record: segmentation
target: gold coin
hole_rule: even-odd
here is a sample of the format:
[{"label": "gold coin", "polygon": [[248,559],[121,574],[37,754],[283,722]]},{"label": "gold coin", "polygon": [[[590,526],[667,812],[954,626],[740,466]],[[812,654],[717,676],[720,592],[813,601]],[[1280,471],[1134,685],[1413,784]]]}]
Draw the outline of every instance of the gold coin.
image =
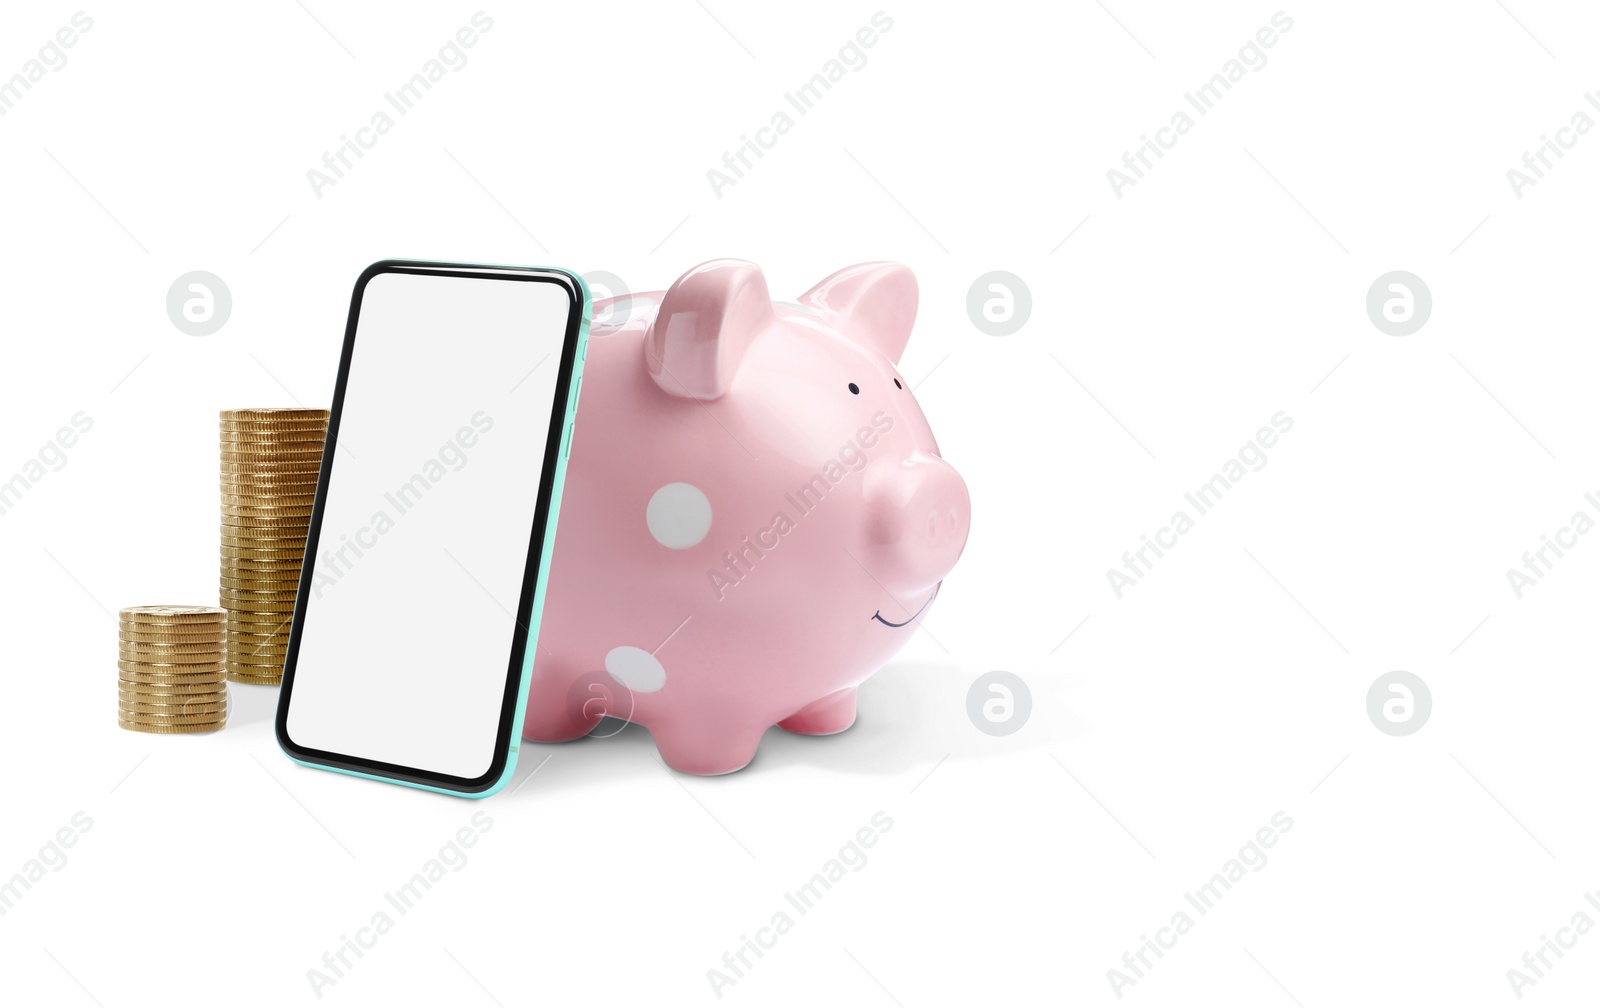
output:
[{"label": "gold coin", "polygon": [[[214,685],[209,693],[165,694],[137,693],[119,688],[118,699],[119,705],[135,707],[143,706],[175,708],[225,704],[227,700],[225,682]],[[164,711],[158,709],[149,713],[181,713],[184,711],[168,710]],[[199,713],[191,709],[191,713]]]},{"label": "gold coin", "polygon": [[[246,592],[256,592],[295,593],[298,586],[298,571],[292,579],[277,578],[219,577],[219,591]],[[260,572],[236,572],[243,574],[251,574]]]},{"label": "gold coin", "polygon": [[233,658],[253,656],[269,656],[281,658],[287,653],[288,635],[275,635],[259,641],[230,641],[228,655]]},{"label": "gold coin", "polygon": [[[225,583],[230,581],[250,585],[248,589],[225,589],[232,591],[264,591],[282,593],[296,593],[298,581],[243,581],[239,579],[219,579],[219,582]],[[219,586],[219,601],[225,605],[238,606],[244,611],[259,612],[246,604],[247,600],[242,598],[225,599],[220,597],[225,588]]]},{"label": "gold coin", "polygon": [[299,524],[293,524],[280,520],[273,520],[261,525],[239,526],[225,524],[219,525],[219,535],[224,538],[246,540],[257,542],[264,540],[289,539],[303,541],[308,539],[310,530],[309,522],[304,519],[293,519]]},{"label": "gold coin", "polygon": [[[301,559],[279,560],[260,560],[243,557],[219,557],[219,577],[248,581],[269,581],[283,583],[288,588],[298,584],[303,563]],[[265,586],[254,586],[259,590]]]},{"label": "gold coin", "polygon": [[274,547],[270,546],[241,546],[229,544],[221,544],[221,556],[232,559],[263,560],[287,560],[298,561],[305,555],[304,543],[297,546]]},{"label": "gold coin", "polygon": [[[259,538],[224,536],[219,536],[219,545],[223,550],[236,551],[240,555],[228,557],[232,559],[281,559],[294,560],[304,557],[306,550],[306,543],[301,540],[286,538]],[[289,554],[279,557],[257,555],[274,553]]]},{"label": "gold coin", "polygon": [[245,453],[270,452],[285,450],[300,451],[320,451],[326,439],[326,427],[251,431],[238,431],[224,430],[219,433],[218,445],[220,451]]},{"label": "gold coin", "polygon": [[169,697],[187,698],[214,696],[219,698],[225,695],[225,674],[217,673],[212,681],[197,681],[181,683],[150,683],[118,679],[119,693],[122,697],[150,702],[168,702],[160,698]]},{"label": "gold coin", "polygon": [[[120,626],[119,631],[119,639],[123,641],[164,644],[202,643],[219,639],[220,635],[208,625],[203,627],[206,632],[184,633],[148,629],[134,626]],[[216,630],[220,630],[222,625],[220,621],[215,626]],[[190,625],[199,630],[202,625]]]},{"label": "gold coin", "polygon": [[227,714],[227,701],[197,701],[184,704],[141,704],[123,699],[117,699],[117,713],[141,718],[141,715],[154,715],[195,714]]},{"label": "gold coin", "polygon": [[214,633],[225,617],[225,613],[219,613],[218,617],[204,622],[158,623],[146,621],[119,620],[119,633],[146,634],[177,636],[209,635]]},{"label": "gold coin", "polygon": [[227,645],[220,652],[201,657],[206,661],[149,661],[143,658],[117,658],[117,668],[129,675],[176,675],[178,682],[192,678],[215,674],[227,654]]},{"label": "gold coin", "polygon": [[266,558],[254,558],[241,556],[233,557],[223,556],[221,560],[220,574],[227,575],[231,571],[273,572],[285,576],[291,576],[298,580],[298,574],[302,567],[302,557],[272,559]]},{"label": "gold coin", "polygon": [[302,452],[288,452],[274,451],[270,453],[244,453],[224,450],[220,455],[219,461],[222,466],[245,466],[255,469],[260,462],[275,466],[282,463],[291,463],[315,465],[319,471],[323,461],[323,452],[319,448]]},{"label": "gold coin", "polygon": [[230,597],[224,594],[221,600],[225,605],[233,605],[241,607],[239,611],[260,614],[275,614],[287,619],[295,610],[294,591],[266,593],[274,595],[290,595],[289,599],[259,599]]},{"label": "gold coin", "polygon": [[180,725],[149,725],[126,721],[119,717],[118,724],[122,728],[138,732],[157,734],[192,734],[207,733],[221,729],[226,724],[225,720],[206,724]]},{"label": "gold coin", "polygon": [[247,520],[238,516],[220,516],[219,535],[240,538],[292,538],[309,539],[310,525],[309,516],[289,518],[250,518],[248,524],[234,524]]},{"label": "gold coin", "polygon": [[[295,591],[299,583],[300,571],[296,569],[285,572],[242,570],[236,572],[236,576],[228,579],[240,581],[261,578],[250,581],[252,587],[242,590],[255,591]],[[220,597],[221,588],[220,583],[224,578],[219,576],[219,604],[228,609],[231,614],[239,611],[270,612],[274,610],[261,610],[242,604],[246,600],[240,599],[227,600]],[[279,580],[268,580],[275,575]]]},{"label": "gold coin", "polygon": [[215,723],[225,721],[229,713],[224,704],[221,709],[188,711],[181,716],[165,715],[159,712],[134,709],[118,706],[117,713],[119,720],[137,724],[174,725]]},{"label": "gold coin", "polygon": [[219,432],[256,432],[263,431],[270,432],[286,430],[325,430],[328,426],[327,419],[301,419],[293,420],[219,420]]},{"label": "gold coin", "polygon": [[241,462],[220,461],[219,472],[225,476],[232,475],[267,475],[318,474],[322,467],[321,457],[307,460],[253,459]]},{"label": "gold coin", "polygon": [[220,662],[219,652],[225,650],[225,645],[220,640],[208,646],[213,650],[202,652],[173,653],[131,649],[123,646],[123,642],[119,642],[119,662],[151,667],[143,670],[160,674],[171,671],[190,673],[203,671],[203,666]]},{"label": "gold coin", "polygon": [[[238,514],[224,512],[220,517],[221,526],[225,528],[240,528],[283,529],[299,530],[302,535],[309,529],[310,519],[309,508],[305,514],[292,513],[295,508],[255,508],[264,513],[252,514],[248,513]],[[286,514],[282,511],[292,512]]]},{"label": "gold coin", "polygon": [[234,548],[275,549],[298,549],[303,552],[308,536],[304,530],[299,535],[279,534],[290,530],[257,529],[231,530],[224,528],[221,532],[219,539],[221,545]]},{"label": "gold coin", "polygon": [[160,623],[203,623],[215,621],[221,614],[217,608],[209,606],[180,605],[130,606],[119,610],[119,617],[125,621]]},{"label": "gold coin", "polygon": [[250,654],[258,648],[282,648],[287,645],[291,632],[291,626],[269,631],[266,624],[259,624],[264,629],[260,632],[240,630],[231,632],[227,643],[228,655]]},{"label": "gold coin", "polygon": [[[295,611],[295,599],[265,599],[258,597],[233,597],[223,593],[219,588],[220,602],[234,612],[246,612],[258,614],[289,614]],[[267,594],[284,594],[284,592],[270,592]]]},{"label": "gold coin", "polygon": [[292,629],[292,614],[269,614],[273,616],[283,616],[283,620],[274,622],[258,621],[253,622],[244,620],[236,622],[230,625],[230,630],[237,633],[256,634],[289,634]]},{"label": "gold coin", "polygon": [[[218,670],[184,674],[161,673],[149,671],[130,671],[118,668],[118,688],[126,692],[141,694],[191,693],[220,692],[223,688],[223,677],[226,670],[225,662],[218,662]],[[144,702],[165,702],[150,700]]]},{"label": "gold coin", "polygon": [[236,504],[222,503],[219,515],[219,528],[245,527],[231,524],[243,518],[250,518],[265,524],[252,524],[248,527],[266,529],[287,529],[299,531],[301,535],[309,535],[311,512],[315,502],[315,495],[288,495],[292,497],[307,497],[304,501],[285,505],[274,502],[286,499],[251,495],[221,494],[221,498],[249,502]]},{"label": "gold coin", "polygon": [[236,672],[260,675],[281,674],[285,655],[253,655],[245,654],[230,657],[226,671],[230,676]]},{"label": "gold coin", "polygon": [[141,657],[123,657],[119,654],[118,665],[120,670],[139,675],[176,675],[183,680],[214,673],[224,660],[226,650],[225,645],[221,651],[206,656],[192,656],[203,660],[191,661],[155,660],[140,652]]},{"label": "gold coin", "polygon": [[175,689],[182,687],[195,687],[197,692],[207,689],[216,690],[223,680],[226,669],[220,661],[215,668],[194,674],[166,674],[148,673],[119,668],[119,681],[123,683],[152,688]]},{"label": "gold coin", "polygon": [[318,474],[314,472],[309,474],[297,473],[265,473],[255,474],[243,473],[221,474],[219,478],[219,493],[224,496],[267,497],[298,496],[315,496]]},{"label": "gold coin", "polygon": [[262,648],[262,651],[247,651],[239,656],[237,661],[232,662],[227,669],[231,672],[238,672],[241,666],[267,666],[271,673],[283,672],[283,662],[288,656],[288,652],[283,648]]},{"label": "gold coin", "polygon": [[[221,599],[230,604],[239,604],[252,611],[264,611],[253,608],[252,603],[286,604],[292,608],[298,593],[295,589],[279,590],[246,590],[223,588],[218,590]],[[273,609],[265,611],[279,611]]]},{"label": "gold coin", "polygon": [[251,540],[294,539],[303,541],[309,537],[310,529],[309,516],[289,519],[270,520],[261,524],[242,526],[227,524],[227,518],[222,519],[223,523],[218,526],[219,535],[227,538]]},{"label": "gold coin", "polygon": [[236,643],[274,643],[266,638],[277,638],[276,643],[282,643],[286,641],[291,631],[292,621],[288,620],[286,613],[286,621],[281,627],[266,623],[238,623],[230,626],[227,633],[230,648]]},{"label": "gold coin", "polygon": [[327,422],[331,412],[325,408],[299,407],[242,408],[219,410],[219,422],[310,421]]},{"label": "gold coin", "polygon": [[315,494],[284,494],[280,495],[236,494],[221,493],[221,515],[278,518],[310,518],[315,500]]},{"label": "gold coin", "polygon": [[287,653],[287,637],[280,637],[275,640],[268,640],[257,642],[246,642],[240,641],[230,642],[229,657],[235,659],[255,657],[266,657],[281,660]]},{"label": "gold coin", "polygon": [[256,676],[241,674],[230,674],[230,682],[241,684],[276,686],[281,684],[283,675],[267,676]]},{"label": "gold coin", "polygon": [[244,634],[250,636],[239,638],[237,642],[230,643],[230,647],[237,647],[237,644],[247,641],[253,637],[280,635],[288,636],[292,629],[292,614],[266,614],[272,616],[282,616],[281,622],[260,622],[240,621],[230,625],[230,634]]},{"label": "gold coin", "polygon": [[230,684],[280,685],[283,679],[282,670],[264,670],[259,674],[247,671],[230,671],[228,680]]},{"label": "gold coin", "polygon": [[226,669],[227,674],[238,672],[256,675],[274,675],[281,674],[286,656],[282,654],[253,654],[245,653],[231,656]]},{"label": "gold coin", "polygon": [[[215,649],[220,641],[220,635],[211,635],[207,639],[187,642],[169,641],[161,642],[130,640],[120,636],[118,644],[120,650],[146,653],[153,655],[180,655],[202,653]],[[154,660],[169,660],[164,658],[158,658]]]},{"label": "gold coin", "polygon": [[262,610],[258,606],[248,603],[236,602],[241,608],[230,610],[230,618],[226,628],[230,631],[241,630],[244,623],[253,627],[246,632],[269,632],[252,628],[261,625],[287,628],[293,620],[293,611]]},{"label": "gold coin", "polygon": [[[316,483],[323,463],[319,460],[310,467],[283,469],[234,464],[238,468],[224,469],[219,462],[219,480],[228,493],[245,493],[256,492],[252,488],[275,488],[281,486],[296,486]],[[231,489],[242,486],[247,489]]]}]

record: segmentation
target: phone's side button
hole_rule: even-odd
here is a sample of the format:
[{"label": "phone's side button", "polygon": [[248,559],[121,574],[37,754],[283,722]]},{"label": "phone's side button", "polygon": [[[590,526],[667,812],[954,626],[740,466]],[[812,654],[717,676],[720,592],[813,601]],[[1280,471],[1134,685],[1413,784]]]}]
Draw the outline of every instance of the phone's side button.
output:
[{"label": "phone's side button", "polygon": [[562,457],[566,459],[569,455],[571,439],[575,428],[575,421],[567,425],[564,437],[562,449]]}]

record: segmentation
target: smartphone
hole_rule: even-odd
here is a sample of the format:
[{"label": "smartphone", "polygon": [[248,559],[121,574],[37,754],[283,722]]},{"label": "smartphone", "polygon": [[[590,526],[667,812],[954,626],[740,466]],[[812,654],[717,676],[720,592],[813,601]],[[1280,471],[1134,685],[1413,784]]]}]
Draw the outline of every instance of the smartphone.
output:
[{"label": "smartphone", "polygon": [[278,744],[291,759],[305,765],[467,797],[486,797],[503,787],[513,774],[581,379],[592,303],[580,277],[555,269],[383,260],[365,270],[354,286],[288,645],[276,719]]}]

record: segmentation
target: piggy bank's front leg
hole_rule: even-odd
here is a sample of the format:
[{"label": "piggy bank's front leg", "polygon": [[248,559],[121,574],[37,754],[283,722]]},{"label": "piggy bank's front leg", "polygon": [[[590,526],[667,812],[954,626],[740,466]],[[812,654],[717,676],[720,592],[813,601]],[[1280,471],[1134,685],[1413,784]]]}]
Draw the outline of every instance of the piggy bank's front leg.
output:
[{"label": "piggy bank's front leg", "polygon": [[829,735],[843,732],[854,724],[856,717],[857,687],[849,687],[830,694],[803,707],[792,715],[779,722],[779,727],[793,733],[805,735]]}]

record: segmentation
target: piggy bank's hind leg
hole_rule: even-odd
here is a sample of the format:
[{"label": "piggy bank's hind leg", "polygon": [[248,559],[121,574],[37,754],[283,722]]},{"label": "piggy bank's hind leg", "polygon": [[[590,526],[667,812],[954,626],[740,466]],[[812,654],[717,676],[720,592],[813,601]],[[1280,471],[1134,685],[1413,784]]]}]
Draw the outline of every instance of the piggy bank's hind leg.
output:
[{"label": "piggy bank's hind leg", "polygon": [[583,737],[591,731],[606,711],[603,684],[593,682],[593,678],[570,672],[570,666],[541,654],[536,661],[530,685],[522,733],[524,739],[537,742],[563,742]]},{"label": "piggy bank's hind leg", "polygon": [[850,687],[830,694],[804,707],[779,723],[779,727],[793,733],[805,735],[829,735],[841,732],[852,726],[856,718],[856,687]]},{"label": "piggy bank's hind leg", "polygon": [[706,776],[730,773],[744,768],[753,759],[761,739],[769,725],[738,724],[724,719],[686,719],[666,724],[654,723],[648,726],[662,759],[669,767],[680,772]]}]

